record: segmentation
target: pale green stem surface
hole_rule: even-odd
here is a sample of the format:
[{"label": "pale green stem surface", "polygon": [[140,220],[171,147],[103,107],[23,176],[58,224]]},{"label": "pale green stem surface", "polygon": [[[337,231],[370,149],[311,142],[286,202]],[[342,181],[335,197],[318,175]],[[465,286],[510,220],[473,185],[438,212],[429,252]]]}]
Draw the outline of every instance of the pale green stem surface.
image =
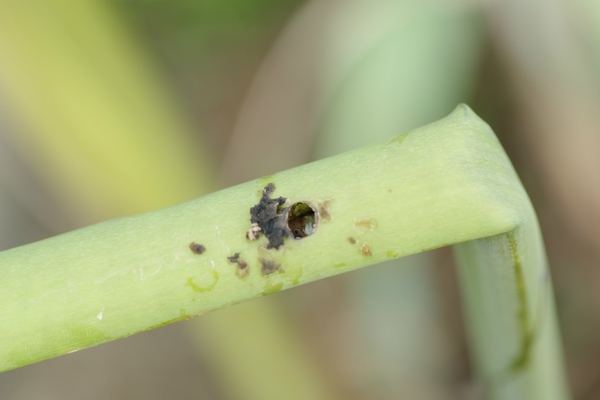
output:
[{"label": "pale green stem surface", "polygon": [[[0,253],[0,323],[0,370],[6,370],[99,344],[257,297],[390,259],[458,243],[459,259],[478,370],[492,399],[567,399],[550,282],[534,211],[509,161],[490,128],[466,106],[460,106],[447,118],[397,137],[385,143],[364,148],[210,194],[199,199],[150,213],[110,221]],[[320,220],[314,234],[301,240],[288,240],[280,250],[266,249],[266,238],[248,242],[249,208],[256,204],[268,182],[277,186],[274,196],[309,202],[319,209]],[[248,276],[240,279],[228,257],[239,252],[250,268]],[[260,269],[263,261],[279,266],[279,270],[265,276]],[[204,254],[194,254],[188,246],[193,241],[206,246]]]}]

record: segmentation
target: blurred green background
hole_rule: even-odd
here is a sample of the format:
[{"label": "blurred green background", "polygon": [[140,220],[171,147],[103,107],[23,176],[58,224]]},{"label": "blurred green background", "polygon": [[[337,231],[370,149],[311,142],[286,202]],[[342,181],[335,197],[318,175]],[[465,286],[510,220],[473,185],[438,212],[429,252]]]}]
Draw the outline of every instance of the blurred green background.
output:
[{"label": "blurred green background", "polygon": [[[569,377],[575,400],[600,399],[600,41],[600,5],[593,1],[361,0],[205,0],[170,2],[163,0],[0,0],[0,249],[6,249],[111,218],[148,211],[194,198],[215,190],[394,136],[447,115],[460,102],[466,102],[493,127],[513,162],[538,212],[553,273]],[[0,374],[1,399],[350,399],[479,399],[482,395],[470,365],[456,280],[449,249],[441,249],[332,278],[90,349]]]}]

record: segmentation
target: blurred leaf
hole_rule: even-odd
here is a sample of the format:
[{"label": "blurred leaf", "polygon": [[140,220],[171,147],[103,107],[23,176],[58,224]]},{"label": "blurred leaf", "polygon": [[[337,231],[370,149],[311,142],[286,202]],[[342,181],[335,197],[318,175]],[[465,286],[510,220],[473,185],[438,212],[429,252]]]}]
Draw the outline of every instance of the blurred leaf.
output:
[{"label": "blurred leaf", "polygon": [[[467,101],[475,85],[483,49],[483,28],[480,12],[466,2],[460,7],[443,1],[432,2],[418,6],[409,2],[380,1],[375,3],[352,3],[332,25],[324,62],[326,82],[339,84],[332,89],[333,97],[328,99],[324,121],[320,128],[316,148],[317,157],[338,153],[388,138],[445,115],[453,109],[458,102]],[[383,21],[376,17],[385,15]]]},{"label": "blurred leaf", "polygon": [[18,135],[11,138],[15,146],[32,167],[44,180],[65,208],[86,223],[158,208],[195,197],[211,187],[209,174],[211,162],[192,137],[191,129],[169,99],[168,92],[146,56],[130,40],[125,29],[109,7],[100,1],[73,2],[53,1],[22,2],[8,0],[0,4],[0,91],[8,99],[15,118],[28,130],[26,135]]}]

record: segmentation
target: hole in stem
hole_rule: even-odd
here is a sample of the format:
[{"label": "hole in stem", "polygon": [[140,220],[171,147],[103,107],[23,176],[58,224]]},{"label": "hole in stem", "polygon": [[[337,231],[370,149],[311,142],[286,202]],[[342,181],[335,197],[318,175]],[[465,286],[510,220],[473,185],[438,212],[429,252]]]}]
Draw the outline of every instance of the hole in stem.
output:
[{"label": "hole in stem", "polygon": [[316,213],[314,208],[307,203],[303,202],[298,202],[291,205],[286,212],[286,220],[288,228],[295,239],[300,239],[312,235],[315,231],[318,219],[318,214]]}]

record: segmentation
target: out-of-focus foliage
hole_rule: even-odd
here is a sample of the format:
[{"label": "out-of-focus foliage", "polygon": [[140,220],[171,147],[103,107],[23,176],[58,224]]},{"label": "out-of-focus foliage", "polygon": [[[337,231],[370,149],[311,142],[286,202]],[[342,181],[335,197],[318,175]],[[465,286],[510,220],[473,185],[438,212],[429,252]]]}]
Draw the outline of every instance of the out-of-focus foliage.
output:
[{"label": "out-of-focus foliage", "polygon": [[[24,133],[9,129],[4,132],[16,150],[47,185],[52,194],[71,215],[87,223],[100,221],[115,216],[147,211],[197,196],[208,189],[210,162],[202,150],[192,151],[197,145],[191,137],[189,126],[169,96],[169,91],[156,73],[153,63],[129,39],[127,31],[111,8],[99,1],[67,3],[60,1],[26,3],[7,1],[0,4],[0,85],[7,110]],[[172,183],[188,181],[197,183],[186,185]],[[142,175],[135,172],[142,169],[146,172]]]},{"label": "out-of-focus foliage", "polygon": [[113,2],[131,22],[138,34],[159,55],[162,68],[170,74],[173,85],[184,100],[181,105],[192,117],[207,137],[210,145],[218,154],[222,154],[237,114],[239,105],[265,53],[291,13],[302,4],[301,0],[286,1],[266,0],[251,1],[237,0],[210,0],[177,2],[157,1],[127,0]]}]

